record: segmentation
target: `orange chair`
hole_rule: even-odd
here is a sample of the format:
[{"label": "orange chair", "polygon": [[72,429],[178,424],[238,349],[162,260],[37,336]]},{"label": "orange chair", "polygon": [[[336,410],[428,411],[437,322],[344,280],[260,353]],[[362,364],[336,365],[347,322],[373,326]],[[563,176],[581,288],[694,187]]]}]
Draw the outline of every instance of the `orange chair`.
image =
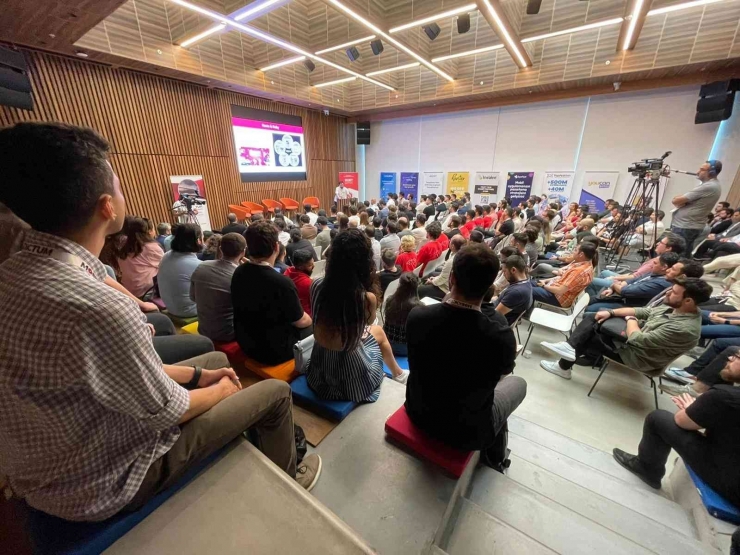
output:
[{"label": "orange chair", "polygon": [[246,209],[243,206],[230,204],[228,206],[229,211],[235,214],[240,221],[244,221],[248,219],[251,215],[250,211]]},{"label": "orange chair", "polygon": [[306,197],[303,201],[303,205],[309,204],[315,209],[319,208],[320,204],[318,197]]},{"label": "orange chair", "polygon": [[293,199],[289,198],[280,198],[279,200],[283,205],[285,211],[291,211],[295,212],[299,209],[299,205],[297,201]]},{"label": "orange chair", "polygon": [[245,361],[244,364],[247,369],[261,377],[267,379],[276,379],[290,383],[299,375],[295,368],[295,360],[292,359],[284,363],[273,366],[266,365],[258,362],[248,357],[244,356]]},{"label": "orange chair", "polygon": [[276,208],[283,209],[283,205],[279,202],[271,199],[264,199],[263,198],[262,203],[266,208],[268,212],[274,212]]},{"label": "orange chair", "polygon": [[248,201],[244,201],[240,203],[244,207],[252,214],[262,214],[264,211],[263,206],[257,203],[252,202]]}]

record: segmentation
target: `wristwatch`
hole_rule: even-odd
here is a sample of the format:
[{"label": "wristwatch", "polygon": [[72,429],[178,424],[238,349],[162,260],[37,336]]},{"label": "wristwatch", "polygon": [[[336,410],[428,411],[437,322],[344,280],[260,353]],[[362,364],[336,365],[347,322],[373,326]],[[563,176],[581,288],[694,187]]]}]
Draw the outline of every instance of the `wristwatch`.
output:
[{"label": "wristwatch", "polygon": [[724,324],[727,325],[731,325],[731,321],[729,319],[725,319],[727,320],[724,320]]},{"label": "wristwatch", "polygon": [[193,366],[194,370],[194,374],[192,379],[188,383],[184,385],[184,388],[188,390],[192,390],[197,388],[202,372],[202,367],[197,366]]},{"label": "wristwatch", "polygon": [[615,317],[615,315],[614,310],[607,310],[608,314],[609,312],[610,317]]},{"label": "wristwatch", "polygon": [[625,319],[625,321],[635,320],[635,321],[639,320],[634,316],[627,316],[623,319]]}]

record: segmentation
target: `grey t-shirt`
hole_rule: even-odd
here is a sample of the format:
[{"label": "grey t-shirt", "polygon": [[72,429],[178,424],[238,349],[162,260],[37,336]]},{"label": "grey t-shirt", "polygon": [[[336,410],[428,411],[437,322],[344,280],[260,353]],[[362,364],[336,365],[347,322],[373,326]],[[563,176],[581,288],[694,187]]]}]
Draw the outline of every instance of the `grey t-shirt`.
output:
[{"label": "grey t-shirt", "polygon": [[688,229],[703,229],[707,221],[707,215],[713,212],[714,207],[717,203],[722,193],[721,186],[717,179],[713,179],[701,184],[683,195],[690,201],[674,213],[672,219],[672,227]]},{"label": "grey t-shirt", "polygon": [[237,266],[231,262],[224,260],[214,260],[201,263],[193,273],[191,278],[190,293],[190,299],[197,303],[198,319],[198,332],[213,341],[222,342],[230,342],[235,340],[233,306],[231,296],[231,285],[232,277]]}]

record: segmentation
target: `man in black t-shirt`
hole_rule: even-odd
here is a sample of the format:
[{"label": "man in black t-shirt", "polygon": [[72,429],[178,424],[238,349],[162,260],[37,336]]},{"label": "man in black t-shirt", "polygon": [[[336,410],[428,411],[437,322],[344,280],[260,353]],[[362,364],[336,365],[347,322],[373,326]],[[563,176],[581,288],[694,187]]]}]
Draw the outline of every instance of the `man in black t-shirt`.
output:
[{"label": "man in black t-shirt", "polygon": [[392,249],[388,248],[381,251],[381,258],[383,269],[378,275],[382,293],[385,294],[388,285],[393,281],[400,278],[402,271],[400,267],[396,266],[397,253]]},{"label": "man in black t-shirt", "polygon": [[[511,375],[514,365],[516,342],[513,334],[503,323],[490,320],[481,311],[481,303],[499,271],[499,261],[495,254],[483,244],[472,244],[464,247],[456,254],[450,278],[450,295],[444,303],[412,309],[407,321],[407,339],[410,369],[405,406],[409,417],[415,425],[431,436],[459,449],[481,449],[481,460],[493,467],[502,461],[494,447],[507,419],[526,396],[526,382],[520,377]],[[460,366],[458,351],[440,347],[449,336],[451,329],[456,336],[465,337],[468,347],[466,359],[471,363]],[[454,368],[454,377],[449,373]]]},{"label": "man in black t-shirt", "polygon": [[236,339],[245,355],[263,364],[277,365],[293,359],[293,345],[299,340],[312,334],[312,319],[302,308],[294,281],[273,269],[279,249],[277,228],[270,222],[263,220],[250,225],[245,234],[250,260],[235,270],[231,284],[231,293],[234,310],[234,324]]},{"label": "man in black t-shirt", "polygon": [[242,234],[246,231],[247,227],[237,221],[237,216],[232,213],[228,213],[227,218],[229,223],[221,229],[221,234],[225,235],[232,232]]},{"label": "man in black t-shirt", "polygon": [[[730,385],[714,385],[696,398],[686,393],[671,399],[680,409],[675,415],[665,410],[654,410],[646,418],[637,456],[615,448],[613,454],[618,463],[636,475],[653,488],[660,489],[670,451],[674,449],[703,481],[733,505],[740,506],[740,434],[740,389],[734,386],[740,382],[740,357],[730,354],[725,365],[719,372],[719,380]],[[703,435],[699,433],[699,429],[706,429]]]},{"label": "man in black t-shirt", "polygon": [[533,303],[532,290],[532,284],[527,275],[527,266],[522,255],[512,255],[505,259],[503,266],[503,272],[509,284],[498,299],[496,303],[496,311],[505,316],[509,325],[513,324],[521,314],[527,311]]}]

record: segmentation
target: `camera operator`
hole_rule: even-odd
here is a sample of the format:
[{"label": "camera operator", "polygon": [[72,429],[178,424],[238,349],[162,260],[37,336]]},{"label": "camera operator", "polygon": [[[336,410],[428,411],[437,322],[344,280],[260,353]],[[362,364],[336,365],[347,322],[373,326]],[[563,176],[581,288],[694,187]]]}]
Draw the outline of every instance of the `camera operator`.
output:
[{"label": "camera operator", "polygon": [[698,170],[697,176],[701,184],[685,194],[672,198],[672,204],[677,208],[672,217],[671,231],[683,237],[687,242],[686,256],[690,258],[696,238],[700,235],[706,224],[706,215],[712,213],[714,207],[717,203],[722,193],[721,186],[717,178],[722,169],[722,163],[717,160],[708,160]]}]

